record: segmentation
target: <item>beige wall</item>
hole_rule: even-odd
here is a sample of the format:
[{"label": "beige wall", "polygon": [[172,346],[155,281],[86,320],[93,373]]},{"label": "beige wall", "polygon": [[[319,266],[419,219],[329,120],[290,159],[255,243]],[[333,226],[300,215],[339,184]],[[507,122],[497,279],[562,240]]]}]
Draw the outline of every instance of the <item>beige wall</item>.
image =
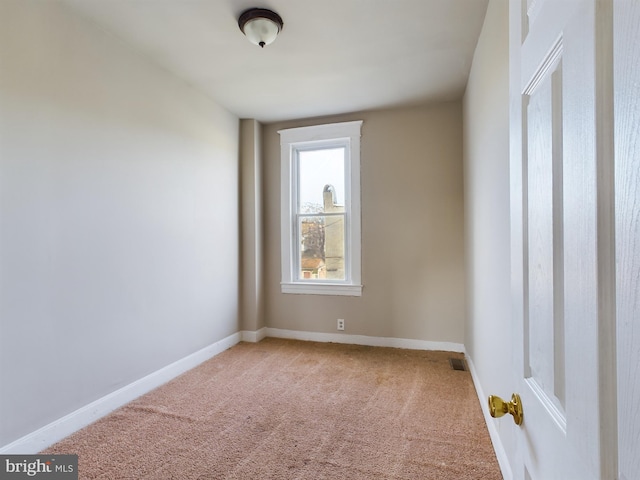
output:
[{"label": "beige wall", "polygon": [[[350,334],[462,343],[465,311],[465,281],[463,235],[462,128],[461,104],[456,102],[427,107],[398,109],[265,125],[263,129],[264,154],[265,296],[265,322],[267,327],[315,332],[336,333],[336,318],[346,319],[345,333]],[[362,220],[362,276],[364,288],[362,297],[317,296],[285,294],[280,293],[280,165],[279,129],[351,120],[363,120],[361,147]]]},{"label": "beige wall", "polygon": [[113,37],[57,2],[30,0],[1,0],[0,9],[0,277],[0,447],[238,331],[238,118]]},{"label": "beige wall", "polygon": [[[510,310],[511,306],[510,276],[509,113],[508,46],[508,0],[491,0],[476,50],[467,89],[463,100],[464,122],[465,207],[466,217],[466,247],[468,263],[468,302],[469,310],[465,332],[465,348],[475,367],[482,389],[486,395],[493,394],[509,397],[513,390]],[[506,422],[494,422],[508,456],[514,454],[513,424]]]}]

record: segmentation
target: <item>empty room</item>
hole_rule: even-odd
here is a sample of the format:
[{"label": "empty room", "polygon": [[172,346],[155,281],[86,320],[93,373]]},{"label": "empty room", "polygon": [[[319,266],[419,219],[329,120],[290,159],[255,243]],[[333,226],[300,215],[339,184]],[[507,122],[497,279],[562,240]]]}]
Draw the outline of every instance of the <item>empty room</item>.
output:
[{"label": "empty room", "polygon": [[629,0],[0,0],[0,479],[387,479],[634,480],[640,478],[640,149],[640,2]]}]

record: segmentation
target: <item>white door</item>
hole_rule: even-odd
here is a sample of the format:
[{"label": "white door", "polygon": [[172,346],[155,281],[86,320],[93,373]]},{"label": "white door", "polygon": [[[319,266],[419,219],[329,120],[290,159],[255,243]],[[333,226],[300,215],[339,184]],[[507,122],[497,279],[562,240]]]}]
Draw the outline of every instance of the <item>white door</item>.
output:
[{"label": "white door", "polygon": [[514,303],[517,386],[524,410],[524,423],[518,428],[518,455],[513,473],[515,479],[540,480],[565,480],[616,479],[615,278],[613,160],[613,116],[611,0],[514,0],[510,2],[510,35],[512,256]]}]

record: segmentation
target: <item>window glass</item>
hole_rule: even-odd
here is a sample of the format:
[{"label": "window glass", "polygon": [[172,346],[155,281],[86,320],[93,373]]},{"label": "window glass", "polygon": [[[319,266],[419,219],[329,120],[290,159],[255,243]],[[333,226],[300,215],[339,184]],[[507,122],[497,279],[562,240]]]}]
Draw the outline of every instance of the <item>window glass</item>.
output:
[{"label": "window glass", "polygon": [[334,148],[330,149],[310,150],[302,150],[298,152],[299,196],[299,213],[313,213],[324,212],[324,191],[327,186],[332,186],[335,194],[334,200],[336,204],[344,206],[345,176],[345,167],[344,163],[345,153],[345,148]]}]

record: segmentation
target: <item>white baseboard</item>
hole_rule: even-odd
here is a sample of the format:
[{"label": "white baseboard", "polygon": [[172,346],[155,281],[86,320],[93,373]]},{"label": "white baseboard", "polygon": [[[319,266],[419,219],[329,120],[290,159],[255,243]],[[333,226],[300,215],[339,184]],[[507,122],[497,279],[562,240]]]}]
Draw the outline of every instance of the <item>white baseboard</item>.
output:
[{"label": "white baseboard", "polygon": [[164,384],[176,377],[224,351],[241,341],[242,335],[238,332],[227,337],[163,368],[146,376],[59,419],[11,443],[0,448],[0,454],[35,454],[80,429],[92,423],[138,397]]},{"label": "white baseboard", "polygon": [[320,342],[327,342],[371,346],[389,347],[422,350],[450,351],[451,352],[464,352],[464,344],[449,342],[439,342],[389,337],[378,337],[358,335],[313,332],[289,330],[272,328],[264,328],[266,337],[271,337]]},{"label": "white baseboard", "polygon": [[241,331],[241,341],[255,343],[259,342],[266,337],[266,330],[268,330],[264,327],[260,329],[255,331]]},{"label": "white baseboard", "polygon": [[467,354],[466,359],[475,387],[481,406],[481,407],[494,449],[504,480],[513,480],[513,475],[507,455],[495,424],[494,419],[490,416],[487,405],[487,396],[485,396],[472,360]]}]

